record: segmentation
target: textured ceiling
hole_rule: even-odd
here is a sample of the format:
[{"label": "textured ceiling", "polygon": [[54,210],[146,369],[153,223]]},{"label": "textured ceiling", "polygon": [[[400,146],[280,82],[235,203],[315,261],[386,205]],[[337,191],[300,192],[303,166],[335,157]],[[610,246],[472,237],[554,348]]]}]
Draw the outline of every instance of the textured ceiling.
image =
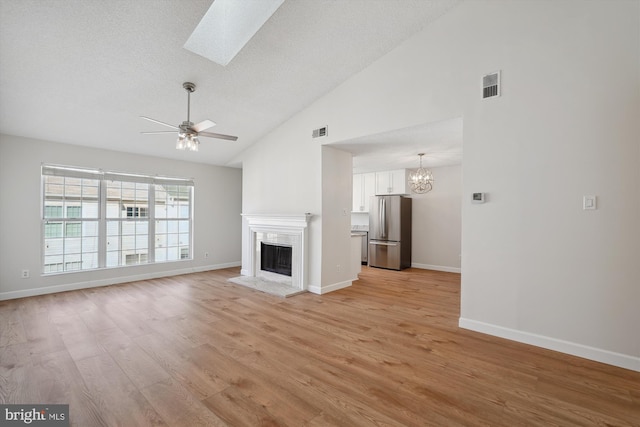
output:
[{"label": "textured ceiling", "polygon": [[[182,47],[212,2],[208,0],[0,0],[0,132],[8,134],[135,153],[228,166],[231,159],[268,132],[455,6],[459,0],[287,0],[228,66],[223,67],[186,50]],[[183,81],[191,81],[198,85],[191,102],[191,118],[195,123],[208,118],[219,124],[209,131],[239,136],[237,143],[204,138],[199,153],[175,151],[175,137],[171,135],[140,135],[141,131],[166,130],[162,126],[139,119],[143,115],[176,125],[186,119],[186,93],[182,87]]]}]

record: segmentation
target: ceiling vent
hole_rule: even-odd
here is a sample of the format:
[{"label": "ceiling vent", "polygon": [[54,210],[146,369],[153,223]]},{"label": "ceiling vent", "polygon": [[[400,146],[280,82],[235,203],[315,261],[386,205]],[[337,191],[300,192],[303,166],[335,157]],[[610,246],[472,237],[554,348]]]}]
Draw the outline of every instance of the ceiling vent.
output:
[{"label": "ceiling vent", "polygon": [[501,72],[499,71],[492,73],[484,76],[482,80],[482,85],[483,89],[482,98],[484,99],[496,97],[500,96],[500,76]]},{"label": "ceiling vent", "polygon": [[327,136],[327,126],[325,126],[320,128],[312,130],[312,138],[324,137]]}]

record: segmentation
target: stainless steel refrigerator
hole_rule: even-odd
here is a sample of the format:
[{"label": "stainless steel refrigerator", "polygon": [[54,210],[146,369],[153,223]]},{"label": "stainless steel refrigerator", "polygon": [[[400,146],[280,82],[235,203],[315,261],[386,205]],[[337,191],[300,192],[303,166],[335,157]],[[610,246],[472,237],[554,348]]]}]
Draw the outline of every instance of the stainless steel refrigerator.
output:
[{"label": "stainless steel refrigerator", "polygon": [[369,266],[396,270],[400,270],[411,266],[411,223],[412,199],[399,196],[372,196],[370,201],[369,220]]}]

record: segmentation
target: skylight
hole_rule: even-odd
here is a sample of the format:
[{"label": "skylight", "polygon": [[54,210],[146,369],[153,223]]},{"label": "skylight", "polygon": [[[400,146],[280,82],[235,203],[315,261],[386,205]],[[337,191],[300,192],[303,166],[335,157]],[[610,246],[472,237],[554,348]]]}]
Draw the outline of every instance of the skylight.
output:
[{"label": "skylight", "polygon": [[239,52],[281,5],[285,0],[215,0],[185,44],[184,48],[221,65],[226,66]]}]

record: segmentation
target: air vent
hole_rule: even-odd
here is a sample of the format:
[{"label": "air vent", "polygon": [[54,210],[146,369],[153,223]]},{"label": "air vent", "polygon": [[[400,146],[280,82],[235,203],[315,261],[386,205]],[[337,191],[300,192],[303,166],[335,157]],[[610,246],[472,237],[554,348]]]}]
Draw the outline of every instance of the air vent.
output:
[{"label": "air vent", "polygon": [[482,80],[483,85],[483,91],[482,98],[485,99],[500,96],[500,71],[499,71],[484,76]]},{"label": "air vent", "polygon": [[312,138],[324,137],[327,136],[327,126],[325,126],[320,128],[312,130]]}]

